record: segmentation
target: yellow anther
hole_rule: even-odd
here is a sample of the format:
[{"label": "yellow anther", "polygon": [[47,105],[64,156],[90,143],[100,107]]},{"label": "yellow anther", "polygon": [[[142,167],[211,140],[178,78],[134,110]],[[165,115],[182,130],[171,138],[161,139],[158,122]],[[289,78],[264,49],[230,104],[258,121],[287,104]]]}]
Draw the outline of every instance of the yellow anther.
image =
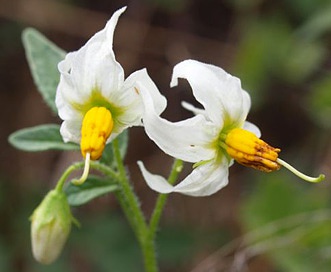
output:
[{"label": "yellow anther", "polygon": [[110,111],[104,107],[92,107],[85,115],[83,121],[81,132],[81,153],[85,159],[87,153],[89,153],[92,160],[97,160],[100,158],[105,147],[106,142],[110,135],[112,131],[114,123],[113,122],[112,116]]},{"label": "yellow anther", "polygon": [[269,145],[265,142],[257,137],[252,133],[243,129],[235,128],[228,133],[225,137],[222,137],[220,145],[225,148],[228,155],[235,159],[239,163],[262,171],[269,172],[276,170],[283,166],[296,175],[302,179],[306,181],[315,183],[324,180],[325,176],[321,174],[317,177],[311,177],[304,174],[295,169],[295,168],[286,162],[278,158],[279,148],[275,148]]},{"label": "yellow anther", "polygon": [[280,149],[272,147],[252,133],[243,129],[235,128],[228,133],[225,139],[226,149],[227,153],[234,159],[239,163],[262,171],[269,172],[280,169],[280,165],[277,160]]}]

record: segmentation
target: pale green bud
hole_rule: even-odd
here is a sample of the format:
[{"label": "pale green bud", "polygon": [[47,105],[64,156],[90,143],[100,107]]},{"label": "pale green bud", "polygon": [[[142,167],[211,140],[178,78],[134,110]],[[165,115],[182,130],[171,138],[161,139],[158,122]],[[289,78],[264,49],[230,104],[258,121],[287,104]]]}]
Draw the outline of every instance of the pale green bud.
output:
[{"label": "pale green bud", "polygon": [[68,202],[65,193],[59,190],[51,190],[45,197],[38,207],[34,211],[31,217],[31,237],[33,256],[39,262],[45,264],[49,264],[53,262],[57,259],[61,252],[67,239],[71,229],[72,216]]}]

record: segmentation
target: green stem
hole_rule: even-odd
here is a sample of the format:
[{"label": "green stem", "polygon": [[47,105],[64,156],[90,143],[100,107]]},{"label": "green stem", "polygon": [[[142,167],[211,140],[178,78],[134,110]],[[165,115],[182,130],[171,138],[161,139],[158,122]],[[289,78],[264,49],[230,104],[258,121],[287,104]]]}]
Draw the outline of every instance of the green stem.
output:
[{"label": "green stem", "polygon": [[[83,168],[85,163],[83,162],[77,162],[68,167],[59,179],[55,188],[55,190],[60,191],[62,191],[65,183],[71,173],[76,170]],[[117,174],[110,168],[100,163],[95,161],[91,161],[90,164],[91,168],[92,168],[99,171],[112,178],[113,179],[117,180],[118,178]]]},{"label": "green stem", "polygon": [[[151,271],[157,271],[156,262],[156,250],[155,239],[156,233],[159,223],[166,201],[168,197],[168,194],[159,194],[153,213],[151,217],[148,230],[148,234],[146,238],[143,250],[145,258],[145,265],[151,267],[155,266],[156,270],[148,270]],[[182,170],[183,162],[179,159],[175,160],[170,174],[168,180],[169,184],[174,184],[179,174]]]},{"label": "green stem", "polygon": [[[130,223],[140,245],[143,253],[146,272],[156,272],[158,271],[155,246],[155,239],[156,233],[162,212],[164,208],[168,195],[164,194],[160,194],[157,200],[149,225],[147,223],[140,207],[140,203],[131,186],[120,153],[118,141],[115,139],[113,143],[114,154],[118,169],[118,173],[114,172],[111,168],[101,163],[93,161],[90,162],[90,167],[101,172],[110,178],[118,181],[122,191],[115,193],[127,218]],[[64,185],[70,174],[74,171],[84,167],[84,162],[78,162],[67,168],[60,178],[56,186],[55,190],[62,191]],[[182,169],[183,162],[180,160],[175,160],[170,175],[167,181],[173,185]]]},{"label": "green stem", "polygon": [[67,180],[70,174],[74,171],[83,167],[84,166],[84,162],[79,162],[77,163],[76,163],[67,168],[65,172],[62,175],[58,181],[56,186],[55,190],[60,191],[62,191],[66,180]]},{"label": "green stem", "polygon": [[152,242],[149,235],[149,230],[143,213],[140,207],[139,201],[135,194],[127,177],[127,174],[122,159],[120,152],[118,140],[116,138],[113,142],[114,153],[115,159],[117,163],[119,174],[118,180],[122,189],[120,193],[117,194],[118,198],[128,220],[131,224],[142,250],[146,272],[154,272],[158,271],[156,259],[155,245],[153,240]]},{"label": "green stem", "polygon": [[[132,218],[129,218],[129,220],[134,220],[135,224],[134,225],[138,227],[138,231],[141,235],[143,233],[145,228],[146,228],[146,223],[145,218],[140,208],[140,204],[127,177],[127,175],[125,167],[123,163],[119,148],[117,139],[116,138],[113,142],[114,151],[115,159],[117,163],[119,174],[118,180],[122,188],[123,194],[123,196],[128,204],[128,207],[124,207],[130,209],[133,216]],[[141,236],[139,235],[138,239]]]},{"label": "green stem", "polygon": [[[153,213],[150,220],[149,227],[149,231],[152,242],[153,241],[155,240],[155,237],[159,223],[166,201],[168,197],[168,194],[159,194]],[[169,184],[173,185],[176,181],[178,177],[178,176],[182,170],[183,165],[183,161],[176,159],[173,164],[171,172],[168,179]]]},{"label": "green stem", "polygon": [[103,173],[104,174],[114,180],[118,180],[118,174],[111,168],[97,161],[91,161],[90,164],[91,168]]}]

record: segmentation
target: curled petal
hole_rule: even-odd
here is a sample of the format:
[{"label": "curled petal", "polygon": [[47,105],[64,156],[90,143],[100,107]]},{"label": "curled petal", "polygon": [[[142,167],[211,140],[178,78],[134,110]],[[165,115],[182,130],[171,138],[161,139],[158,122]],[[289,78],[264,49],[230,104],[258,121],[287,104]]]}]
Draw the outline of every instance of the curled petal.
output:
[{"label": "curled petal", "polygon": [[137,162],[140,169],[146,182],[151,189],[156,191],[160,193],[169,193],[173,192],[174,188],[173,186],[169,184],[165,178],[159,175],[156,175],[151,173],[145,168],[144,164],[140,161]]},{"label": "curled petal", "polygon": [[[167,102],[164,96],[160,94],[160,93],[156,86],[152,80],[149,76],[146,69],[142,69],[133,73],[126,79],[122,88],[122,92],[112,99],[116,105],[126,109],[125,113],[120,118],[126,119],[130,119],[129,115],[139,116],[139,123],[141,123],[141,118],[144,112],[144,106],[142,102],[142,95],[140,91],[140,86],[144,86],[153,103],[156,114],[161,114],[166,107]],[[120,122],[125,123],[129,123],[129,120],[119,120]]]},{"label": "curled petal", "polygon": [[131,74],[125,81],[122,87],[121,92],[117,92],[115,96],[114,94],[110,99],[118,108],[125,109],[117,118],[118,125],[116,130],[114,130],[111,136],[108,140],[108,142],[115,138],[115,137],[125,129],[129,127],[138,125],[142,125],[142,118],[144,114],[145,110],[142,93],[141,94],[140,86],[144,86],[147,93],[154,105],[155,105],[154,110],[157,115],[162,113],[166,107],[167,102],[164,96],[160,94],[160,93],[156,86],[152,80],[149,76],[146,69],[142,69]]},{"label": "curled petal", "polygon": [[107,142],[111,141],[126,128],[142,124],[142,117],[145,112],[141,94],[137,85],[139,83],[145,86],[155,106],[155,111],[158,115],[166,108],[166,100],[160,93],[148,75],[145,68],[132,74],[124,81],[124,72],[120,64],[116,61],[113,49],[113,37],[115,28],[120,15],[127,9],[125,7],[115,12],[104,28],[93,36],[90,39],[84,46],[77,51],[68,53],[63,61],[59,63],[58,67],[61,74],[60,81],[57,89],[56,100],[59,115],[64,122],[61,129],[61,133],[65,141],[80,142],[80,128],[84,115],[90,107],[106,104],[112,112],[114,119],[114,128],[110,137]]},{"label": "curled petal", "polygon": [[188,162],[197,162],[203,160],[208,160],[214,157],[216,152],[211,143],[214,142],[218,135],[214,128],[202,115],[198,115],[192,118],[177,122],[171,122],[164,119],[159,116],[155,109],[156,109],[154,102],[146,87],[140,84],[139,89],[141,93],[145,107],[145,112],[143,118],[144,127],[147,134],[164,152],[172,156]]},{"label": "curled petal", "polygon": [[116,61],[112,47],[114,30],[116,26],[119,16],[125,11],[125,7],[115,12],[104,28],[91,37],[87,43],[77,51],[73,52],[67,54],[64,60],[59,63],[58,68],[61,74],[60,81],[57,89],[56,100],[56,104],[58,108],[59,116],[64,120],[71,118],[75,111],[75,106],[83,104],[89,99],[93,89],[99,89],[103,97],[109,97],[111,93],[119,91],[124,81],[124,72],[120,64]]},{"label": "curled petal", "polygon": [[242,123],[245,119],[249,110],[250,102],[246,101],[249,96],[242,90],[240,80],[237,78],[227,73],[222,69],[216,66],[199,62],[194,60],[186,60],[175,65],[170,86],[176,86],[178,83],[178,78],[182,78],[187,79],[191,86],[195,97],[203,106],[207,113],[209,119],[219,127],[223,126],[224,122],[228,121],[227,118],[238,123]]},{"label": "curled petal", "polygon": [[158,175],[151,174],[144,166],[142,162],[137,162],[147,183],[150,188],[160,193],[169,193],[174,192],[181,193],[186,195],[195,196],[207,196],[215,193],[228,184],[228,166],[225,157],[222,162],[218,163],[214,160],[204,163],[197,167],[183,180],[175,186],[170,185],[164,178]]},{"label": "curled petal", "polygon": [[198,108],[187,102],[184,101],[183,100],[181,104],[184,109],[185,107],[185,109],[190,111],[196,115],[201,114],[201,115],[205,116],[206,119],[208,119],[208,115],[207,115],[205,110]]},{"label": "curled petal", "polygon": [[80,119],[70,119],[72,120],[67,120],[62,122],[60,130],[60,132],[65,143],[66,142],[73,142],[78,144],[80,143],[81,135],[81,130],[82,120]]}]

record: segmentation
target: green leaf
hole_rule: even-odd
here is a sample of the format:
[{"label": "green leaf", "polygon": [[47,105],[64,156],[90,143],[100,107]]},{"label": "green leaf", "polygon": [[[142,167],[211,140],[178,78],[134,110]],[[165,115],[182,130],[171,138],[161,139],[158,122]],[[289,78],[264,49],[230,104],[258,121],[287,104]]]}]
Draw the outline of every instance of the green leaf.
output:
[{"label": "green leaf", "polygon": [[[113,148],[111,143],[109,144],[107,144],[104,151],[101,159],[100,162],[108,165],[114,167],[116,166],[114,158]],[[119,142],[119,146],[121,155],[124,160],[127,150],[129,138],[129,134],[127,129],[123,131],[117,138]]]},{"label": "green leaf", "polygon": [[18,149],[31,152],[51,150],[51,149],[60,150],[79,150],[79,146],[75,144],[71,143],[64,143],[61,135],[60,134],[60,126],[55,124],[46,124],[29,128],[25,128],[17,131],[13,133],[9,136],[9,141],[12,145]]},{"label": "green leaf", "polygon": [[51,108],[54,113],[57,113],[57,109],[55,104],[55,100],[56,88],[59,82],[60,76],[57,66],[60,61],[64,59],[66,52],[62,50],[36,30],[31,28],[28,28],[23,31],[22,37],[23,43],[26,53],[26,55],[34,81],[38,88],[38,89],[47,105]]},{"label": "green leaf", "polygon": [[118,189],[118,185],[111,181],[106,180],[97,176],[89,176],[87,180],[81,185],[77,186],[69,183],[65,190],[67,195],[68,201],[71,206],[77,206],[82,205],[96,198],[111,192],[113,192]]}]

